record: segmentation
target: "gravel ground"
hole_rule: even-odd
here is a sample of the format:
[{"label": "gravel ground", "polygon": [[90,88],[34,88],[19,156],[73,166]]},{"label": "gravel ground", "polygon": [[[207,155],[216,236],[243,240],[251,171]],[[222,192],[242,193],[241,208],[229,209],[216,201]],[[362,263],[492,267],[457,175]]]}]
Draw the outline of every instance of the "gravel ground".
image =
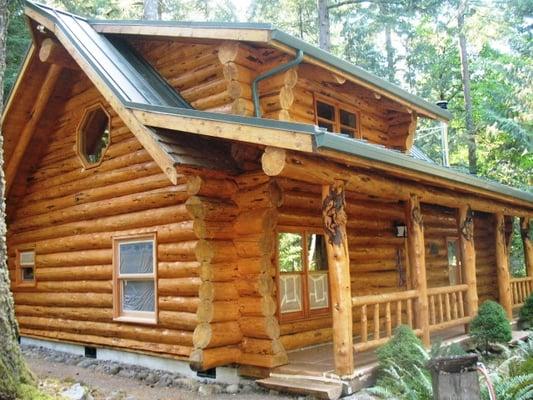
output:
[{"label": "gravel ground", "polygon": [[[113,362],[96,360],[33,346],[23,346],[23,352],[30,368],[39,378],[42,390],[61,399],[84,400],[131,400],[232,399],[248,399],[253,400],[272,399],[302,400],[306,397],[293,397],[282,395],[276,392],[263,390],[250,379],[238,385],[232,385],[200,381],[164,371],[154,370],[132,365]],[[86,391],[84,395],[77,397],[74,393],[69,398],[69,393]]]}]

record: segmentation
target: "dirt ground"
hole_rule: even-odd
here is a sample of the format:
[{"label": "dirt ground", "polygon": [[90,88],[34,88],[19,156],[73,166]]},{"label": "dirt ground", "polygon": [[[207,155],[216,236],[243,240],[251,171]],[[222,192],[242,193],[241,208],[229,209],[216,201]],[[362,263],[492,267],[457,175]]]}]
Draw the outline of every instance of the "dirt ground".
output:
[{"label": "dirt ground", "polygon": [[39,377],[43,391],[53,395],[60,392],[63,388],[67,388],[78,382],[90,389],[90,393],[95,400],[179,400],[184,399],[191,400],[200,399],[204,400],[219,399],[243,399],[258,400],[262,399],[295,400],[297,397],[289,397],[266,391],[258,388],[253,392],[232,394],[216,393],[209,393],[208,387],[200,393],[183,388],[169,387],[156,387],[131,378],[107,374],[73,365],[54,362],[43,359],[26,356],[27,363],[35,375]]}]

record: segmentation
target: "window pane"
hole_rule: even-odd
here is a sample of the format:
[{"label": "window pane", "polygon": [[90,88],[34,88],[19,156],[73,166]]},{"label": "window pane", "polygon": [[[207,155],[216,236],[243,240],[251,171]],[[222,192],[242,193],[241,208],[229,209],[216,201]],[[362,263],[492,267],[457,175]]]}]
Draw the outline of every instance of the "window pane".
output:
[{"label": "window pane", "polygon": [[148,241],[144,242],[124,243],[119,244],[120,262],[120,274],[136,274],[153,273],[153,255],[154,251],[153,247],[154,245],[152,241]]},{"label": "window pane", "polygon": [[341,109],[340,112],[340,121],[341,125],[345,125],[346,126],[355,128],[356,126],[356,116],[355,114]]},{"label": "window pane", "polygon": [[33,265],[35,262],[35,255],[34,251],[25,251],[19,253],[20,260],[20,264],[31,265]]},{"label": "window pane", "polygon": [[279,251],[279,264],[280,272],[299,272],[303,271],[303,238],[301,234],[289,233],[278,233]]},{"label": "window pane", "polygon": [[310,310],[322,309],[329,307],[328,290],[328,274],[323,272],[318,273],[313,273],[308,276],[309,303]]},{"label": "window pane", "polygon": [[302,297],[302,276],[299,274],[284,274],[280,276],[280,307],[281,313],[295,312],[303,310]]},{"label": "window pane", "polygon": [[122,309],[125,311],[136,311],[155,312],[155,290],[153,281],[134,281],[122,280]]},{"label": "window pane", "polygon": [[451,240],[447,242],[448,254],[448,265],[451,266],[455,266],[458,264],[457,261],[457,243],[455,240]]},{"label": "window pane", "polygon": [[318,126],[325,129],[329,132],[334,132],[334,129],[332,124],[324,122],[319,120],[318,122]]},{"label": "window pane", "polygon": [[318,101],[317,102],[317,116],[323,118],[330,120],[335,120],[335,111],[334,106]]},{"label": "window pane", "polygon": [[318,234],[311,234],[307,236],[308,257],[309,265],[309,271],[327,271],[328,267],[327,262],[327,256],[325,239],[324,235]]},{"label": "window pane", "polygon": [[21,269],[22,280],[25,281],[33,281],[34,279],[34,268],[32,267],[25,267]]},{"label": "window pane", "polygon": [[349,128],[341,127],[340,131],[341,131],[342,134],[345,134],[353,138],[355,138],[355,131],[353,129]]}]

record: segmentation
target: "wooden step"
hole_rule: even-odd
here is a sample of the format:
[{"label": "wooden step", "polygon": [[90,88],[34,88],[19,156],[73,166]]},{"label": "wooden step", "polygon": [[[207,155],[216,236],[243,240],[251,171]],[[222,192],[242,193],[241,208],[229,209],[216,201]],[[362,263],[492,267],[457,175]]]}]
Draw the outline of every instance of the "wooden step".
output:
[{"label": "wooden step", "polygon": [[281,392],[286,392],[304,395],[311,395],[320,399],[331,400],[337,400],[341,396],[343,387],[341,382],[335,382],[332,380],[328,380],[324,381],[312,376],[313,379],[302,377],[296,377],[289,375],[282,375],[277,374],[261,380],[255,382],[261,386]]}]

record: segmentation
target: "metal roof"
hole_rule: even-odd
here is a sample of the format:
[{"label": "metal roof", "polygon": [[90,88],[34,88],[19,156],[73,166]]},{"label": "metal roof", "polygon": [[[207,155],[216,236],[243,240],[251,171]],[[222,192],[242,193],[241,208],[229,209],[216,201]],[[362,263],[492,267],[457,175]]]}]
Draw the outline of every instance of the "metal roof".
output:
[{"label": "metal roof", "polygon": [[163,106],[184,107],[190,107],[168,83],[141,57],[123,41],[119,39],[109,40],[103,35],[97,33],[85,19],[72,14],[54,9],[48,6],[27,1],[26,5],[36,11],[47,16],[70,40],[84,58],[123,102],[136,102]]}]

